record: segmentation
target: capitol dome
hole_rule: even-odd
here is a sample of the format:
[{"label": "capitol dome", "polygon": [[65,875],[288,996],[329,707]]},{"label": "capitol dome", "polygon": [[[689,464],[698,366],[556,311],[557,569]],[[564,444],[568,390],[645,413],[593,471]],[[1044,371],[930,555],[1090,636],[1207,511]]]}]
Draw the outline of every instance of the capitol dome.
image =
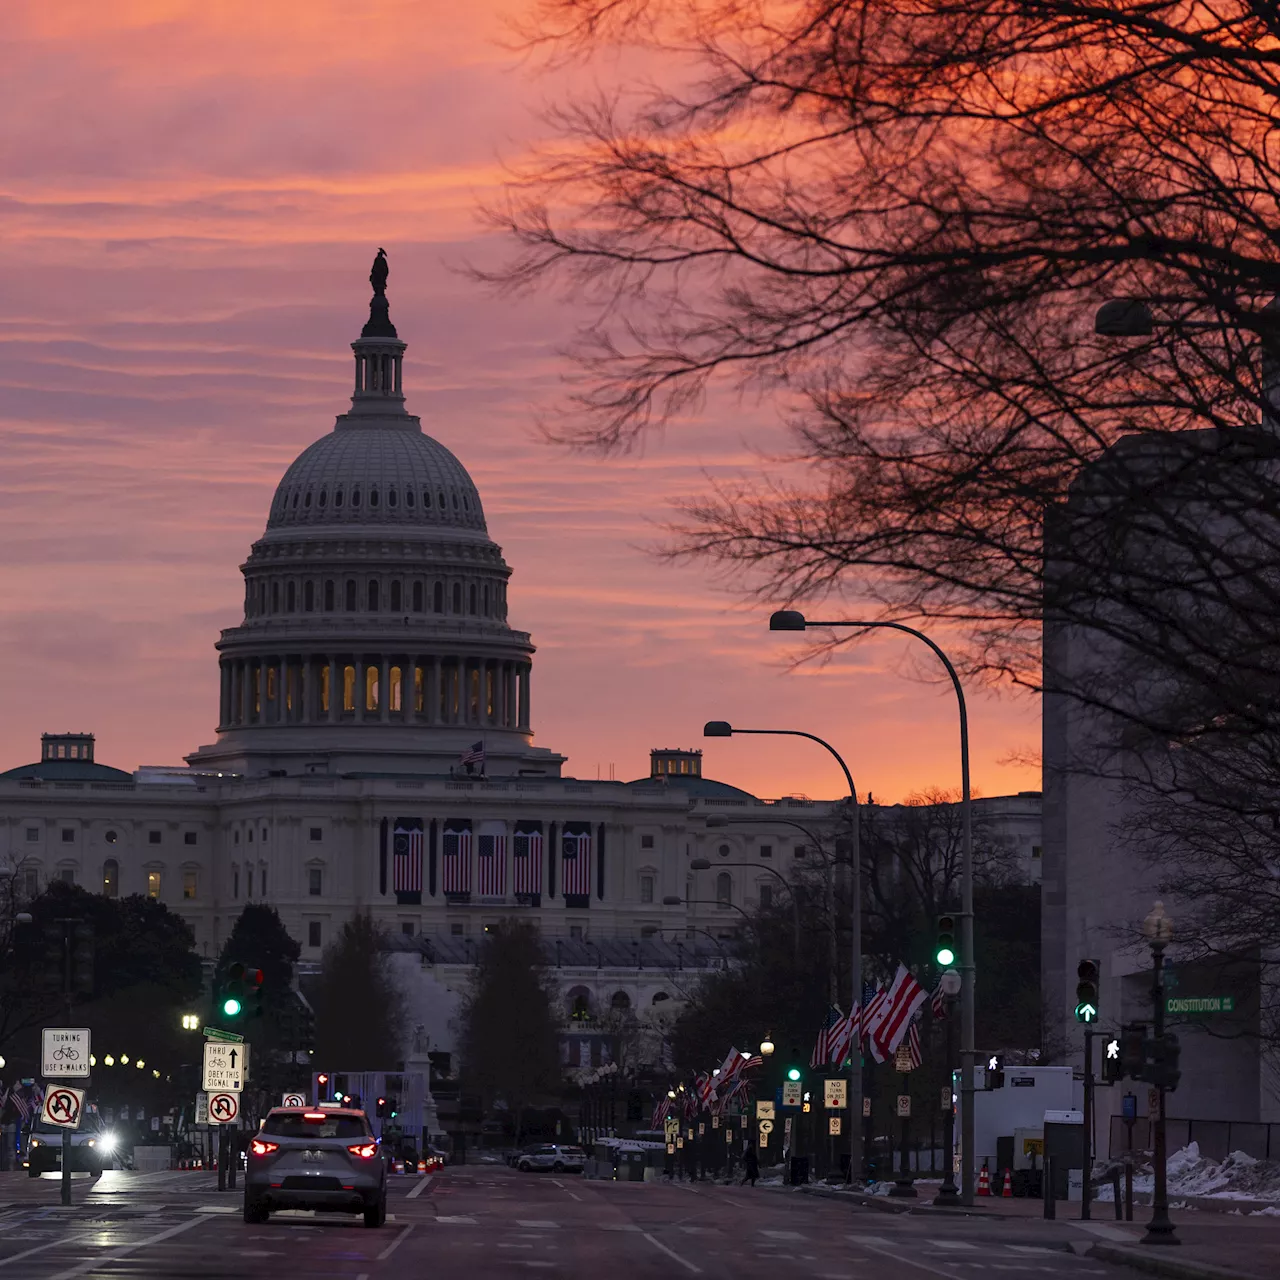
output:
[{"label": "capitol dome", "polygon": [[404,423],[340,423],[333,432],[310,445],[285,472],[272,501],[266,530],[365,525],[460,529],[484,534],[486,528],[480,496],[466,469],[448,449],[421,430],[417,419],[405,415]]},{"label": "capitol dome", "polygon": [[511,571],[487,531],[480,495],[461,461],[406,411],[402,382],[404,344],[389,317],[386,257],[380,250],[370,277],[374,290],[368,321],[352,347],[355,359],[352,407],[292,463],[276,488],[264,530],[241,569],[245,585],[243,621],[219,639],[221,689],[218,740],[187,757],[192,766],[236,773],[449,774],[466,755],[473,769],[478,744],[484,772],[557,776],[563,758],[532,745],[530,698],[532,643],[507,623],[507,585]]}]

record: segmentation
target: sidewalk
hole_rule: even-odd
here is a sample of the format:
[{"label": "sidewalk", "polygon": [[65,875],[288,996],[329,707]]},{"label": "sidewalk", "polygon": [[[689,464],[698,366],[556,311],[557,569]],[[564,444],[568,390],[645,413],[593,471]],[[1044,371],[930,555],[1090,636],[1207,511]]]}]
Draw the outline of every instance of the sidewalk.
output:
[{"label": "sidewalk", "polygon": [[[1068,1226],[1080,1234],[1076,1250],[1175,1280],[1276,1280],[1280,1275],[1280,1214],[1243,1211],[1208,1212],[1179,1208],[1170,1212],[1180,1244],[1176,1246],[1150,1246],[1141,1244],[1151,1209],[1135,1206],[1134,1223],[1115,1222],[1113,1205],[1093,1203],[1091,1221],[1081,1223],[1079,1202],[1058,1202],[1055,1226]],[[1024,1222],[1043,1221],[1043,1203],[1035,1198],[980,1197],[972,1208],[933,1208],[928,1191],[915,1200],[869,1195],[837,1188],[813,1186],[802,1188],[807,1194],[844,1200],[886,1213],[907,1214],[932,1222],[955,1217],[980,1218],[989,1223],[1002,1220]]]}]

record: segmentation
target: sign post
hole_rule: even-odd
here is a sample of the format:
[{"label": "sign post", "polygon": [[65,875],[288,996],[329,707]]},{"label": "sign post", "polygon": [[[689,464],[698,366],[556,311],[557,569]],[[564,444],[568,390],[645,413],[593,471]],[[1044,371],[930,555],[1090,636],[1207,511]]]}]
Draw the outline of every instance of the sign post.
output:
[{"label": "sign post", "polygon": [[72,1145],[71,1140],[72,1131],[79,1128],[83,1111],[84,1091],[68,1086],[51,1086],[46,1090],[42,1111],[42,1119],[47,1123],[62,1129],[61,1203],[65,1206],[71,1205],[71,1190],[70,1169]]}]

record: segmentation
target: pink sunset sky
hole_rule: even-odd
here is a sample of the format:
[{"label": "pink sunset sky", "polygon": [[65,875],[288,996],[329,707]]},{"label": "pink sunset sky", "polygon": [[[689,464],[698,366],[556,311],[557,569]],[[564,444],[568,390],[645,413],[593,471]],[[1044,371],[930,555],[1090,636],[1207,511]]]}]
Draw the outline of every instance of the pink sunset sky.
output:
[{"label": "pink sunset sky", "polygon": [[[458,273],[462,262],[494,262],[502,248],[481,227],[474,210],[541,130],[537,112],[558,90],[502,44],[502,21],[518,0],[58,0],[8,0],[0,159],[0,770],[36,759],[41,731],[94,731],[100,760],[124,768],[173,762],[214,735],[218,690],[214,639],[242,616],[239,565],[263,527],[274,486],[290,461],[347,407],[351,342],[367,314],[369,265],[377,245],[389,250],[391,313],[405,341],[408,407],[473,473],[493,535],[513,568],[510,619],[538,644],[533,689],[537,742],[565,753],[577,777],[645,775],[651,746],[700,746],[704,720],[805,729],[830,739],[847,757],[860,790],[888,802],[922,788],[959,786],[954,700],[902,638],[869,639],[824,667],[787,670],[796,641],[769,637],[766,606],[746,605],[703,564],[668,565],[651,556],[673,500],[760,462],[754,450],[779,444],[768,406],[713,402],[696,420],[674,424],[635,457],[570,456],[537,440],[534,420],[555,412],[566,364],[559,352],[579,318],[563,298],[496,298]],[[789,740],[742,739],[706,743],[705,772],[763,795],[838,795],[842,782],[824,752]],[[971,689],[974,787],[987,796],[1040,786],[1036,768],[1001,761],[1038,743],[1038,706]]]}]

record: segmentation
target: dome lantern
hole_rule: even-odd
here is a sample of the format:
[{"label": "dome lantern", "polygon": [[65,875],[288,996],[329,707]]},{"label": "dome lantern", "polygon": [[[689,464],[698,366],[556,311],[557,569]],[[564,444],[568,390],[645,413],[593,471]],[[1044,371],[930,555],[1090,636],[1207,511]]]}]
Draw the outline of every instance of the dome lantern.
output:
[{"label": "dome lantern", "polygon": [[352,347],[355,357],[355,380],[351,413],[384,415],[388,412],[403,411],[402,362],[406,344],[400,340],[389,315],[389,304],[385,292],[389,271],[385,249],[379,247],[369,278],[374,291],[370,303],[370,316]]}]

